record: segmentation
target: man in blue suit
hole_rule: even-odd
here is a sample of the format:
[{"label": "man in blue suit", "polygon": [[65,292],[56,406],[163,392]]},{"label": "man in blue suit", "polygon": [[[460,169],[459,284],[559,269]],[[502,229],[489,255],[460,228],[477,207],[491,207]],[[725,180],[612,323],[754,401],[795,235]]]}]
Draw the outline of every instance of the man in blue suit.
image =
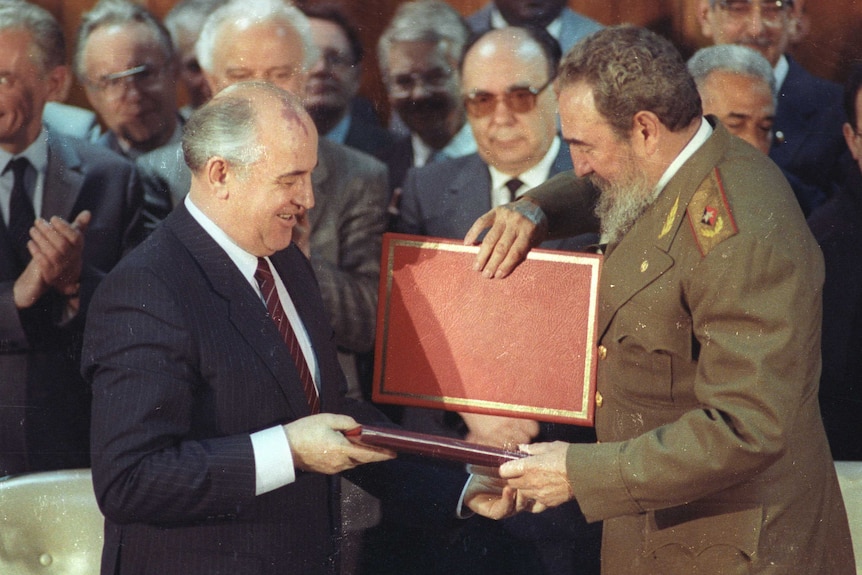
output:
[{"label": "man in blue suit", "polygon": [[778,97],[774,125],[774,139],[768,156],[783,169],[806,216],[825,201],[832,193],[836,183],[840,184],[853,166],[843,138],[842,127],[845,120],[842,104],[842,90],[839,85],[810,74],[785,52],[798,34],[802,0],[701,0],[698,13],[703,34],[718,44],[734,43],[747,46],[760,52],[773,66]]},{"label": "man in blue suit", "polygon": [[62,29],[49,12],[27,2],[0,4],[0,209],[0,399],[0,475],[88,466],[90,396],[78,368],[80,345],[90,297],[99,281],[142,236],[142,191],[132,164],[106,149],[43,126],[43,110],[47,100],[61,97],[68,77]]},{"label": "man in blue suit", "polygon": [[580,39],[602,28],[601,24],[572,10],[567,7],[567,0],[546,0],[526,2],[522,0],[494,0],[467,18],[467,22],[474,34],[481,34],[488,30],[510,26],[524,26],[545,28],[559,43],[563,52],[567,52]]},{"label": "man in blue suit", "polygon": [[[354,445],[341,434],[363,420],[383,418],[370,405],[345,398],[346,383],[337,358],[335,340],[311,263],[295,242],[298,222],[313,205],[312,173],[318,161],[317,131],[298,98],[268,83],[254,82],[228,86],[189,118],[182,145],[193,177],[189,193],[145,243],[105,278],[94,298],[85,338],[82,369],[93,385],[93,479],[97,499],[106,518],[102,575],[148,573],[187,575],[219,573],[333,575],[337,567],[337,534],[340,527],[337,473],[391,457],[390,453]],[[407,497],[437,497],[446,491],[450,516],[463,483],[456,481],[407,493]],[[423,478],[436,482],[440,477],[400,475],[393,476],[413,489]]]},{"label": "man in blue suit", "polygon": [[[405,183],[399,232],[456,239],[463,238],[477,217],[545,182],[550,176],[573,169],[570,156],[557,133],[557,106],[552,84],[560,57],[559,45],[542,29],[511,28],[487,31],[466,48],[461,68],[463,101],[478,148],[477,153],[411,170]],[[464,528],[465,547],[487,558],[482,565],[473,566],[480,574],[485,567],[511,573],[527,572],[549,574],[598,573],[599,526],[587,525],[576,504],[555,510],[553,516],[516,517],[501,524],[474,522]],[[541,424],[528,420],[461,413],[463,421],[439,410],[406,408],[402,422],[407,428],[459,437],[498,447],[510,447],[539,438],[587,443],[596,440],[592,428]],[[569,245],[547,243],[548,248],[583,247],[595,237],[583,236]]]}]

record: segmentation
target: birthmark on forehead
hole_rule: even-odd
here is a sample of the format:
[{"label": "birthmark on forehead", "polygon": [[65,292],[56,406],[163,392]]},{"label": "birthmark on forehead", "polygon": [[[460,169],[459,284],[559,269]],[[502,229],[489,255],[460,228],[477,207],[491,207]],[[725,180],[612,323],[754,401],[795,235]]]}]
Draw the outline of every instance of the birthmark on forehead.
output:
[{"label": "birthmark on forehead", "polygon": [[298,113],[294,107],[287,104],[282,104],[281,115],[287,122],[297,124],[303,131],[307,137],[309,134],[308,128],[302,114]]}]

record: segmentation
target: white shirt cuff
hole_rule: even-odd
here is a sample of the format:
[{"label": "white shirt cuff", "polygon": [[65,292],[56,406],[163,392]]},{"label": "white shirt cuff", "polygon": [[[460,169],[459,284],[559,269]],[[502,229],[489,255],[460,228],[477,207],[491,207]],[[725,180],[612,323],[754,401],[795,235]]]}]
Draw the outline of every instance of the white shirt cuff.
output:
[{"label": "white shirt cuff", "polygon": [[281,425],[250,434],[255,460],[256,488],[255,494],[260,495],[294,482],[296,478],[292,455],[285,431]]}]

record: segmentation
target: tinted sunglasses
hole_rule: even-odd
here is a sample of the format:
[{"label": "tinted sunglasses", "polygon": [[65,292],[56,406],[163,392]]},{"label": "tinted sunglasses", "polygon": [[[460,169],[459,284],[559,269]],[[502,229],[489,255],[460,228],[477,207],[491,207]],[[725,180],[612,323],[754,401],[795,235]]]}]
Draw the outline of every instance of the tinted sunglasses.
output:
[{"label": "tinted sunglasses", "polygon": [[538,97],[553,81],[553,77],[543,85],[537,88],[526,86],[514,86],[507,89],[502,96],[483,91],[474,91],[462,97],[466,111],[471,117],[480,118],[492,114],[497,106],[498,99],[502,98],[505,105],[511,112],[521,114],[529,112],[535,108]]}]

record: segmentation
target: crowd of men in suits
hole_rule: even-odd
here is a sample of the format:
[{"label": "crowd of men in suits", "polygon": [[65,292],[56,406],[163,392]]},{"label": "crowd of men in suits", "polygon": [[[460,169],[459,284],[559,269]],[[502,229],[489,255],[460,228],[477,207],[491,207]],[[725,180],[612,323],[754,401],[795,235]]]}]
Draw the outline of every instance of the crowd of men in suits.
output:
[{"label": "crowd of men in suits", "polygon": [[[562,133],[555,82],[561,57],[604,26],[569,9],[566,1],[495,0],[466,19],[444,0],[411,0],[400,5],[375,46],[392,116],[385,123],[357,90],[366,52],[347,16],[334,4],[310,2],[300,8],[282,0],[181,0],[162,22],[141,5],[125,0],[102,0],[83,16],[74,48],[67,53],[61,28],[48,12],[22,0],[0,0],[0,423],[0,476],[93,465],[97,496],[107,519],[104,572],[276,572],[282,562],[295,562],[299,573],[437,573],[496,573],[599,573],[600,522],[588,523],[575,499],[541,513],[453,521],[464,476],[410,463],[363,466],[392,456],[347,445],[336,432],[384,417],[369,405],[382,233],[386,231],[462,239],[483,214],[516,201],[560,174],[572,174],[575,142]],[[834,459],[862,459],[852,421],[862,400],[855,369],[862,333],[862,279],[856,277],[860,169],[859,74],[852,75],[846,90],[803,69],[788,53],[804,8],[801,0],[698,0],[701,31],[717,45],[700,50],[688,63],[704,110],[778,164],[826,259],[820,406]],[[550,441],[593,444],[595,431],[514,419],[411,409],[383,411],[405,428],[500,446]],[[329,418],[303,402],[303,378],[279,374],[292,359],[265,351],[271,334],[267,292],[253,267],[264,261],[295,331],[323,410],[340,414]],[[608,239],[588,224],[575,237],[547,239],[544,248],[601,251]],[[94,113],[64,104],[73,74],[82,86]],[[292,172],[267,179],[255,150],[268,160],[291,157]],[[269,188],[285,195],[281,203],[239,190]],[[320,462],[311,455],[319,449],[338,454],[334,462]],[[346,476],[375,497],[331,476],[357,468]],[[189,105],[179,110],[176,89],[182,83]],[[238,544],[252,524],[260,539]],[[409,478],[407,488],[391,487],[396,474]],[[193,525],[172,537],[162,526]],[[279,548],[301,524],[305,535]],[[268,209],[277,212],[278,224],[263,221]],[[243,358],[243,340],[259,363]],[[279,524],[276,514],[302,516]],[[224,271],[235,265],[247,279]]]}]

